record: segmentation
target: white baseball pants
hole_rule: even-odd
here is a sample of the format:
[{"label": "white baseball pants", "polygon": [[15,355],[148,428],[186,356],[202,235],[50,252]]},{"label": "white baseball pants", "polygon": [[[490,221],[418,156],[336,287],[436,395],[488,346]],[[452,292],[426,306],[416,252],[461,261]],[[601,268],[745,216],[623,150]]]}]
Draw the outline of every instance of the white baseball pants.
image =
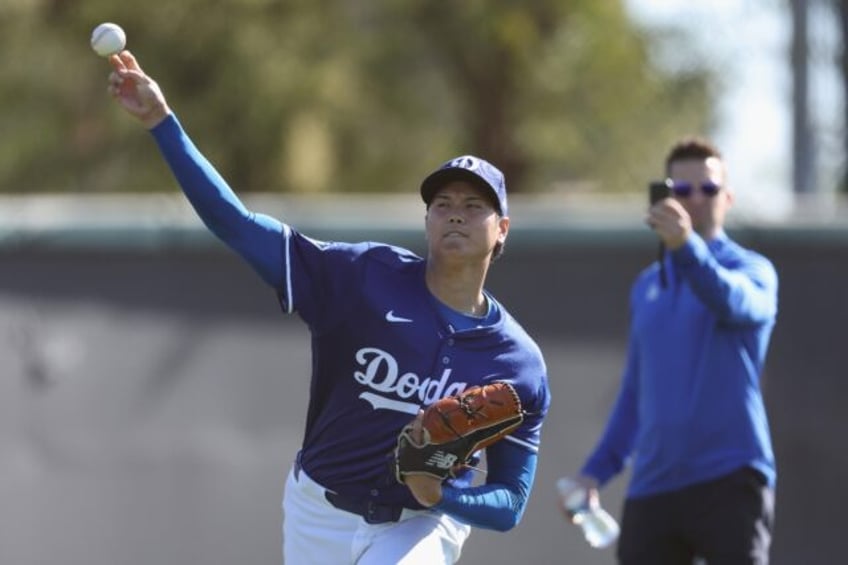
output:
[{"label": "white baseball pants", "polygon": [[292,469],[287,478],[283,503],[283,565],[325,565],[330,564],[375,565],[451,565],[458,561],[462,547],[472,528],[444,514],[430,511],[404,510],[399,521],[380,524],[369,524],[360,516],[335,508],[325,499],[325,489],[301,470],[296,478]]}]

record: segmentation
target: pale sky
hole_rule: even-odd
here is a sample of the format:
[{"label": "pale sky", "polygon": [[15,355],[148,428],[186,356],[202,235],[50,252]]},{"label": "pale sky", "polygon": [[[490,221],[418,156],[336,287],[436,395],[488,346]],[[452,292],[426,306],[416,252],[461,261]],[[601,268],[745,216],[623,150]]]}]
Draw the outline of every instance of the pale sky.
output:
[{"label": "pale sky", "polygon": [[[718,107],[719,129],[708,133],[722,150],[728,163],[731,184],[736,187],[737,211],[747,215],[780,218],[791,210],[793,200],[791,182],[791,78],[788,58],[791,30],[788,2],[784,0],[714,0],[699,2],[688,0],[625,0],[625,4],[636,21],[651,28],[656,25],[681,27],[692,34],[697,57],[720,69],[728,79],[726,93]],[[823,2],[810,2],[815,7],[810,15],[811,61],[811,96],[818,154],[816,170],[819,190],[833,193],[839,169],[840,140],[842,125],[842,96],[837,72],[832,64],[840,41],[835,19]],[[675,60],[677,54],[672,52],[668,57]]]}]

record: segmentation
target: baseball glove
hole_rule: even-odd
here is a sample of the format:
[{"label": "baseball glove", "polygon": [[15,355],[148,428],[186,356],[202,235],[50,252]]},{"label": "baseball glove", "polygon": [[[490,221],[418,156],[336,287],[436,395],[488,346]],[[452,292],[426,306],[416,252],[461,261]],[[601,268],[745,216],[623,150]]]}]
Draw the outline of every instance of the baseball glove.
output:
[{"label": "baseball glove", "polygon": [[473,453],[490,445],[504,437],[522,423],[524,415],[518,395],[509,383],[497,382],[470,388],[458,395],[442,398],[426,408],[421,416],[421,433],[417,434],[412,424],[406,426],[400,433],[395,451],[395,474],[398,481],[404,484],[406,475],[427,475],[442,480],[450,476],[467,464]]}]

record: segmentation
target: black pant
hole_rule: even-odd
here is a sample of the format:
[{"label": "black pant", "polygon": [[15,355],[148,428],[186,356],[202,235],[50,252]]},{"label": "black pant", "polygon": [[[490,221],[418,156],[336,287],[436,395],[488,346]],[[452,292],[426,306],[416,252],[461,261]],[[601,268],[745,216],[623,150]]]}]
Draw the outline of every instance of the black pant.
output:
[{"label": "black pant", "polygon": [[691,565],[696,556],[704,559],[708,565],[767,565],[774,518],[774,490],[766,486],[763,476],[753,469],[745,468],[720,478],[668,493],[625,501],[617,553],[621,565]]}]

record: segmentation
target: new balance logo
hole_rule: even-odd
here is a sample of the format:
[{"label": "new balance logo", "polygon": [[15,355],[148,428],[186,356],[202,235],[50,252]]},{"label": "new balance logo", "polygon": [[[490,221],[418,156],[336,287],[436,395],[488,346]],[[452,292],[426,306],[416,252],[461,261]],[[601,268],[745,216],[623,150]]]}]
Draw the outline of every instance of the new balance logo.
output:
[{"label": "new balance logo", "polygon": [[435,451],[426,462],[426,466],[434,467],[440,469],[449,469],[458,463],[458,456],[454,454],[448,453],[441,451]]},{"label": "new balance logo", "polygon": [[386,313],[385,319],[389,322],[396,323],[410,323],[414,320],[407,318],[401,317],[394,314],[393,310]]}]

